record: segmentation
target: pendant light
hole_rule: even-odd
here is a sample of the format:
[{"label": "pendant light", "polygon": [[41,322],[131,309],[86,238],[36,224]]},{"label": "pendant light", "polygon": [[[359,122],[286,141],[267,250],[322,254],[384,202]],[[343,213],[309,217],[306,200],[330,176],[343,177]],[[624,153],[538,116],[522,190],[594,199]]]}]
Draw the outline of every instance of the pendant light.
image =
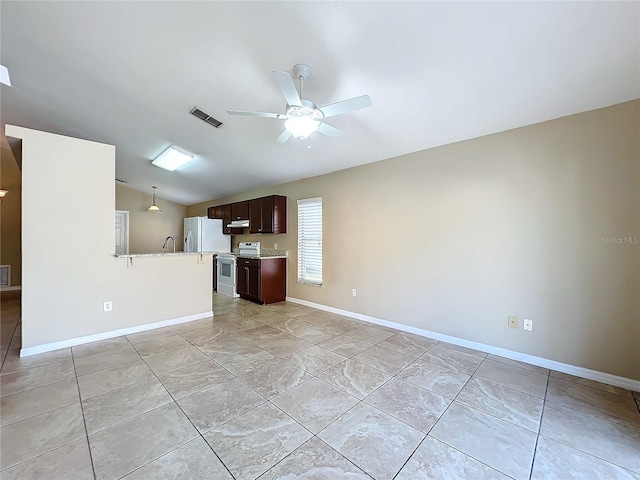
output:
[{"label": "pendant light", "polygon": [[152,186],[153,190],[152,204],[148,207],[147,211],[152,212],[162,212],[162,211],[159,207],[156,202],[157,201],[156,192],[157,187],[156,186]]}]

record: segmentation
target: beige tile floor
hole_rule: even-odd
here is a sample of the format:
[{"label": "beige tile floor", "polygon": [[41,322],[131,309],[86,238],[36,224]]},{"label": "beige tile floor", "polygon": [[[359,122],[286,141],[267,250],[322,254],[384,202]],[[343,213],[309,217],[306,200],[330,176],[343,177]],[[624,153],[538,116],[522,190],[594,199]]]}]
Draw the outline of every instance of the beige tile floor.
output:
[{"label": "beige tile floor", "polygon": [[0,478],[23,479],[303,479],[631,479],[640,480],[640,394],[499,357],[288,303],[263,306],[213,295],[215,317],[20,359],[19,295],[3,295],[0,388]]}]

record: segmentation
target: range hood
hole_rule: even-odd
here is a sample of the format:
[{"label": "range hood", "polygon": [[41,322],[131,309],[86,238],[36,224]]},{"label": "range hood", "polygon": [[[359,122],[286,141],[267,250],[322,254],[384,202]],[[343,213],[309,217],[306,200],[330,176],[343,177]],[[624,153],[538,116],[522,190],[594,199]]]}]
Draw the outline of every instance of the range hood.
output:
[{"label": "range hood", "polygon": [[249,220],[247,219],[245,220],[235,220],[228,224],[227,227],[232,228],[245,228],[249,227]]}]

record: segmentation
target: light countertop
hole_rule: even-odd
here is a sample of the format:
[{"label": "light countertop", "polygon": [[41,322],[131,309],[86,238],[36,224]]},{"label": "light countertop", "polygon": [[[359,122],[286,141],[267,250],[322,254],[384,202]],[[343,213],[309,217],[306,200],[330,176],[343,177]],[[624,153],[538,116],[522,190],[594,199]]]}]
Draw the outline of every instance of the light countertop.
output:
[{"label": "light countertop", "polygon": [[150,257],[156,257],[179,256],[206,255],[212,255],[220,252],[214,251],[208,251],[206,252],[172,252],[164,253],[160,252],[156,253],[129,254],[115,254],[114,256],[117,258],[127,258]]},{"label": "light countertop", "polygon": [[288,256],[286,250],[272,249],[261,249],[259,255],[240,254],[239,249],[235,248],[233,253],[239,258],[263,259],[276,258],[287,258]]},{"label": "light countertop", "polygon": [[240,254],[236,254],[237,259],[238,258],[259,259],[284,258],[287,258],[287,255],[272,255],[266,254],[254,255]]}]

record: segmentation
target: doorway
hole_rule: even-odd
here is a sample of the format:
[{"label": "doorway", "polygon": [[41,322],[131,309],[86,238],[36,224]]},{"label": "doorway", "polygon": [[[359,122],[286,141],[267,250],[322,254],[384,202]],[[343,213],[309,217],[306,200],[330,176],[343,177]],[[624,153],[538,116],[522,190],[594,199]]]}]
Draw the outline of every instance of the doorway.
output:
[{"label": "doorway", "polygon": [[129,211],[115,210],[115,255],[129,255]]}]

